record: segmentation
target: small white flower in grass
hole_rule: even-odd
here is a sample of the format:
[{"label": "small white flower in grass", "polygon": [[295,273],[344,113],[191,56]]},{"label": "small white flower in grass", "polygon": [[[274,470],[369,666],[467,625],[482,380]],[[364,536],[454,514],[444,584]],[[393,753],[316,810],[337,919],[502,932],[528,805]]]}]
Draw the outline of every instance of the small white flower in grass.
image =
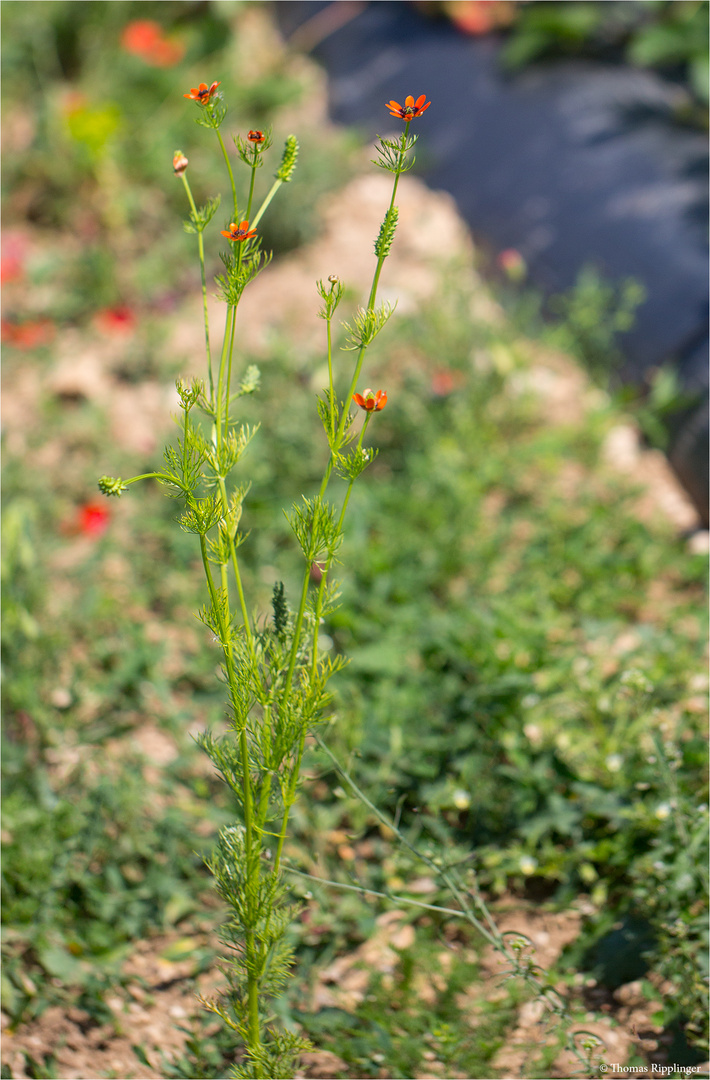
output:
[{"label": "small white flower in grass", "polygon": [[610,754],[605,760],[606,767],[609,772],[615,773],[620,771],[624,763],[624,759],[622,755],[618,754]]},{"label": "small white flower in grass", "polygon": [[520,870],[524,875],[529,876],[534,874],[538,866],[538,862],[534,857],[527,855],[523,855],[519,861],[519,866]]},{"label": "small white flower in grass", "polygon": [[671,807],[669,803],[662,803],[657,806],[655,812],[655,816],[660,820],[665,820],[670,816],[671,812]]}]

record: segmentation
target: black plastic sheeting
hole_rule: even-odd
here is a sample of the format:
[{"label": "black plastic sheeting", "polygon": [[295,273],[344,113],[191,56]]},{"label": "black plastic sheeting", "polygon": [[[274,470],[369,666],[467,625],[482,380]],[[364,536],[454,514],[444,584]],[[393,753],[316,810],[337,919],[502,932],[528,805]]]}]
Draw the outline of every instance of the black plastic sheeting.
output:
[{"label": "black plastic sheeting", "polygon": [[583,267],[592,263],[610,283],[633,277],[644,285],[647,300],[637,309],[634,326],[619,342],[626,360],[620,378],[642,386],[653,369],[672,362],[691,404],[669,419],[669,461],[708,523],[708,148],[706,135],[677,124],[678,88],[653,73],[589,61],[567,61],[536,66],[512,77],[499,64],[501,41],[494,36],[470,39],[445,22],[427,19],[405,2],[275,2],[277,19],[287,40],[312,42],[311,53],[328,70],[330,113],[336,122],[360,127],[367,136],[395,129],[383,103],[425,93],[433,104],[413,127],[421,136],[416,171],[432,187],[450,192],[475,236],[496,250],[516,248],[526,261],[530,282],[548,295],[571,288]]}]

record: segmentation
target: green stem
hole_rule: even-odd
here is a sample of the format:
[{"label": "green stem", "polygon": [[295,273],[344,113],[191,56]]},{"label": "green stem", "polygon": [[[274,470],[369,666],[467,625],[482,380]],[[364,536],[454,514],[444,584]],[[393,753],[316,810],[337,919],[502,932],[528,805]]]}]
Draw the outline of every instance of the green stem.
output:
[{"label": "green stem", "polygon": [[255,228],[278,190],[284,181],[278,178],[274,183],[261,205],[254,219],[250,224],[250,228]]},{"label": "green stem", "polygon": [[230,181],[233,196],[234,218],[235,222],[239,225],[239,216],[236,189],[233,172],[227,151],[225,145],[218,127],[215,125],[215,131],[220,144],[225,161]]},{"label": "green stem", "polygon": [[[210,568],[205,535],[200,534],[200,546],[204,570],[215,616],[218,621],[235,719],[240,715],[238,691],[234,667],[234,660],[229,626],[225,625],[222,607],[219,602]],[[243,806],[248,867],[248,874],[252,873],[252,863],[259,860],[254,858],[254,820],[251,772],[246,726],[240,723],[239,740],[243,788]],[[260,1027],[258,989],[258,976],[254,973],[256,952],[254,929],[246,929],[247,977],[249,1012],[249,1047],[260,1046]],[[225,572],[226,568],[222,567],[222,587],[228,592],[228,583]],[[258,913],[251,911],[250,917],[253,923]]]},{"label": "green stem", "polygon": [[[486,939],[500,949],[501,935],[493,936],[477,918],[471,909],[465,896],[447,872],[410,842],[393,821],[387,818],[367,797],[316,732],[312,734],[316,742],[331,760],[339,774],[348,784],[361,802],[373,812],[378,820],[396,835],[400,843],[413,853],[419,860],[423,862],[438,876],[442,879],[460,905],[466,917]],[[485,908],[489,926],[493,923]]]},{"label": "green stem", "polygon": [[216,444],[218,451],[221,447],[224,435],[223,426],[223,400],[225,396],[229,397],[229,385],[225,386],[225,369],[229,355],[230,327],[233,308],[228,305],[218,376],[215,423],[216,429]]},{"label": "green stem", "polygon": [[[203,313],[205,332],[206,349],[208,364],[208,372],[210,395],[210,405],[214,407],[214,390],[208,314],[205,261],[203,230],[198,227],[197,231],[201,276],[203,303]],[[193,213],[197,225],[197,210],[186,173],[182,172],[182,179]]]},{"label": "green stem", "polygon": [[162,472],[149,472],[149,473],[138,475],[121,482],[127,485],[149,478],[155,478],[165,480],[172,482],[173,478]]},{"label": "green stem", "polygon": [[[320,497],[323,497],[328,485],[334,464],[335,456],[340,447],[347,422],[349,404],[356,389],[363,363],[366,346],[361,346],[358,353],[350,385],[334,441],[334,446],[321,484]],[[386,254],[381,254],[378,258],[374,274],[366,310],[371,311],[375,307],[380,275],[386,258]],[[407,122],[400,149],[399,164],[399,170],[395,175],[391,198],[387,213],[391,215],[395,201],[401,169],[405,156],[406,139],[409,127],[409,122]]]},{"label": "green stem", "polygon": [[[318,594],[316,603],[311,672],[315,674],[317,660],[319,628],[322,611],[322,607],[327,577],[333,560],[333,555],[329,554],[326,564],[322,572],[318,588]],[[351,478],[345,495],[337,527],[337,536],[342,534],[345,517],[355,480]],[[361,450],[363,441],[372,413],[367,412],[357,444],[357,451]]]},{"label": "green stem", "polygon": [[[239,566],[236,545],[230,531],[228,539],[231,560],[240,603],[244,630],[252,656],[254,652],[253,639]],[[220,490],[223,514],[226,519],[229,510],[229,506],[224,476],[217,476]]]},{"label": "green stem", "polygon": [[327,331],[327,354],[329,385],[329,407],[330,419],[329,434],[330,440],[333,440],[335,432],[335,396],[333,372],[332,359],[332,333],[331,329],[332,317],[330,316],[326,319]]},{"label": "green stem", "polygon": [[[232,310],[232,317],[228,356],[228,362],[225,397],[224,430],[228,433],[229,423],[229,411],[231,395],[232,364],[235,334],[237,311],[237,304]],[[240,257],[241,255],[241,245],[240,247]]]},{"label": "green stem", "polygon": [[[251,176],[249,193],[246,212],[245,213],[245,219],[248,223],[253,196],[256,167],[256,158],[251,168]],[[237,265],[237,278],[242,268],[244,244],[239,242],[238,246]],[[231,350],[230,352],[230,372],[231,370]]]},{"label": "green stem", "polygon": [[[298,612],[294,628],[294,642],[300,642],[300,634],[302,629],[305,612],[310,576],[310,563],[303,578],[302,590]],[[291,689],[294,672],[297,653],[297,648],[292,647],[283,695],[284,700],[288,700]]]},{"label": "green stem", "polygon": [[[320,500],[324,497],[335,462],[335,457],[341,446],[349,411],[349,403],[355,390],[363,363],[366,346],[362,345],[359,351],[350,385],[319,492]],[[311,568],[309,564],[305,570],[299,607],[297,614],[284,693],[284,700],[289,699],[305,612]],[[274,871],[278,872],[287,829],[288,821],[298,779],[306,735],[304,730],[299,743],[294,771],[287,795],[274,865]],[[380,275],[386,255],[382,254],[378,257],[366,310],[374,309]],[[395,200],[399,177],[405,157],[406,139],[409,127],[407,122],[401,144],[398,167],[394,182],[388,213],[391,213]],[[276,181],[256,220],[264,211],[280,182]],[[352,482],[348,489],[340,520],[342,522],[352,487]],[[313,657],[316,658],[318,625],[316,620]],[[322,590],[318,596],[322,602]],[[360,438],[360,445],[365,426]]]},{"label": "green stem", "polygon": [[449,908],[437,905],[428,904],[409,897],[402,896],[388,892],[382,892],[359,885],[354,885],[323,878],[297,869],[285,863],[283,868],[288,872],[313,881],[318,884],[377,897],[397,903],[401,903],[449,915],[461,917],[464,913],[459,909]]},{"label": "green stem", "polygon": [[251,173],[250,186],[246,211],[245,216],[246,220],[250,219],[254,188],[256,171],[258,167],[258,151],[255,147],[254,156],[254,160],[251,167]]}]

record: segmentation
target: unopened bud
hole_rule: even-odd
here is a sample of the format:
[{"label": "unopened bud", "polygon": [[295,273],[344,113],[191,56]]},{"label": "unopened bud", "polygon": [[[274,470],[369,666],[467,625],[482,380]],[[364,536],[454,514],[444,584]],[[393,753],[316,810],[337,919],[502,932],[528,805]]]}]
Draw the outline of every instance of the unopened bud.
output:
[{"label": "unopened bud", "polygon": [[119,478],[115,478],[107,476],[101,476],[98,481],[99,490],[106,496],[120,496],[124,490],[127,490],[127,485]]},{"label": "unopened bud", "polygon": [[188,160],[181,150],[175,152],[173,159],[173,167],[175,175],[182,175],[185,171],[188,165]]}]

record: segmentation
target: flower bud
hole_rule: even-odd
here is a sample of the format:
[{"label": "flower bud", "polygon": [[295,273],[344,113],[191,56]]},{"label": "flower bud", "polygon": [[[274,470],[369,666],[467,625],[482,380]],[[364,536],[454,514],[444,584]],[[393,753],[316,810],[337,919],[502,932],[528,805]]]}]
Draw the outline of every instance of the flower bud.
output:
[{"label": "flower bud", "polygon": [[107,476],[101,476],[98,481],[99,490],[106,496],[120,496],[124,490],[127,490],[127,485],[123,483],[122,478],[115,478]]},{"label": "flower bud", "polygon": [[179,150],[174,153],[173,160],[173,167],[175,175],[182,175],[185,171],[188,165],[188,160],[181,150]]}]

